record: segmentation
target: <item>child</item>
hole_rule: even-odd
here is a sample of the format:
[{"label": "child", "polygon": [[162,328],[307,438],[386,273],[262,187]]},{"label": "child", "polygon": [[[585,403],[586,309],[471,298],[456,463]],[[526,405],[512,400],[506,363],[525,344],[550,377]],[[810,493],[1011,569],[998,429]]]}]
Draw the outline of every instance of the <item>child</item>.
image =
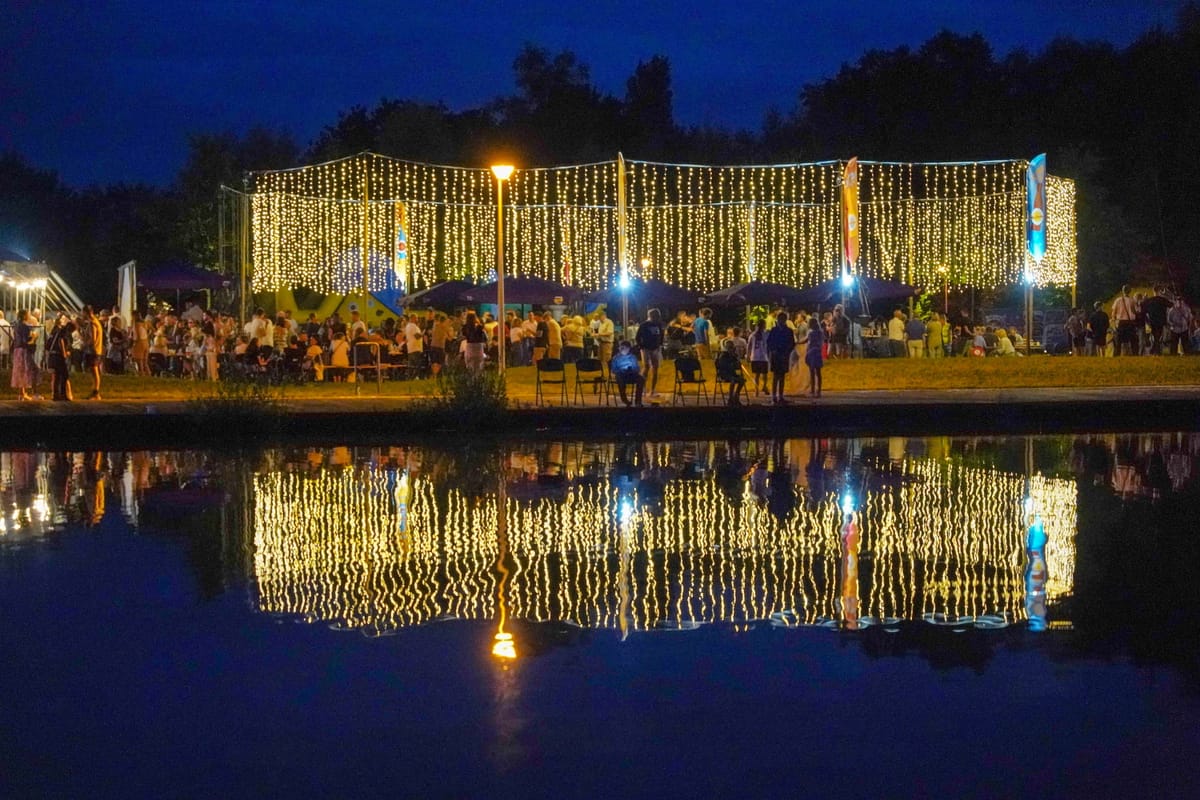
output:
[{"label": "child", "polygon": [[733,340],[726,338],[722,344],[722,349],[715,361],[716,372],[718,380],[729,383],[729,393],[726,405],[733,406],[741,406],[740,395],[744,389],[745,383],[741,362],[736,353],[736,347]]}]

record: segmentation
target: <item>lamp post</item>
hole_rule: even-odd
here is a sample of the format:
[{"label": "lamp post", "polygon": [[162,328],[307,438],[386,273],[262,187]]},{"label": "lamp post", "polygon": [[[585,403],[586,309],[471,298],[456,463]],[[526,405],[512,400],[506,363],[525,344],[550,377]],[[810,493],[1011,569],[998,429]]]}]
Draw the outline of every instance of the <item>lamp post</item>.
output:
[{"label": "lamp post", "polygon": [[512,174],[515,168],[511,165],[492,165],[491,170],[496,179],[497,193],[497,314],[498,321],[497,352],[498,373],[504,375],[506,364],[506,350],[508,343],[508,337],[505,332],[504,260],[503,184]]},{"label": "lamp post", "polygon": [[944,315],[948,318],[948,268],[943,264],[938,270],[943,279],[944,303]]}]

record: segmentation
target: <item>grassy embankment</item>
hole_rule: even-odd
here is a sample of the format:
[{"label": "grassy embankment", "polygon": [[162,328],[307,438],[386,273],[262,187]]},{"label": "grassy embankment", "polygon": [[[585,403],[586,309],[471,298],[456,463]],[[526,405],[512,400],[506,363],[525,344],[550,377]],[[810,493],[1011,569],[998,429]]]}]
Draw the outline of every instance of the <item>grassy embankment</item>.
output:
[{"label": "grassy embankment", "polygon": [[[904,359],[875,359],[827,362],[823,375],[826,391],[865,390],[995,389],[1037,387],[1081,387],[1171,385],[1200,385],[1200,357],[1081,358],[1036,356],[1029,358],[960,358],[912,360]],[[106,400],[188,400],[207,393],[203,383],[169,378],[148,378],[131,375],[104,376],[103,393]],[[355,397],[354,383],[287,385],[283,393],[288,400]],[[433,381],[384,381],[381,396],[398,398],[429,397],[437,393]],[[535,374],[531,367],[509,369],[507,376],[510,399],[532,400]],[[668,392],[674,381],[672,362],[665,362],[658,388]],[[85,397],[91,383],[85,376],[72,375],[76,396]],[[359,397],[380,396],[372,379],[359,385]],[[0,379],[7,388],[9,375],[0,372]],[[568,381],[574,380],[573,369],[567,366]],[[44,380],[41,390],[45,397],[50,391]],[[713,369],[709,363],[704,371],[711,378]],[[0,398],[14,399],[10,392]]]}]

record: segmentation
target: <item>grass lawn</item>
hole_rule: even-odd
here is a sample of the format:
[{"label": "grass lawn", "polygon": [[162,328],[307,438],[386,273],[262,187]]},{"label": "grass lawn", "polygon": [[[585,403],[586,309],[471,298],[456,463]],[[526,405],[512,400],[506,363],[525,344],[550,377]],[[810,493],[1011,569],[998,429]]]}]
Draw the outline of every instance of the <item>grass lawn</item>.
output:
[{"label": "grass lawn", "polygon": [[[876,359],[827,362],[823,372],[826,391],[853,390],[989,388],[1096,386],[1200,385],[1200,357],[1153,357],[1087,358],[1037,356],[1008,358]],[[211,394],[211,387],[204,382],[166,378],[147,378],[131,375],[105,375],[102,388],[105,400],[137,399],[184,400]],[[324,383],[285,387],[284,397],[290,399],[355,397],[355,384]],[[382,397],[421,397],[437,393],[433,381],[384,381]],[[533,367],[512,368],[507,372],[510,395],[517,398],[532,398],[535,378]],[[673,363],[665,361],[658,386],[660,391],[670,391],[674,380]],[[77,398],[85,396],[91,384],[88,377],[76,374],[71,377]],[[359,396],[378,396],[374,380],[359,385]],[[49,395],[48,377],[43,378],[42,395]],[[0,373],[4,388],[8,386],[8,373]],[[706,376],[712,377],[711,363],[705,365]],[[14,393],[10,390],[0,398],[14,399]],[[568,367],[568,381],[574,378],[572,367]]]}]

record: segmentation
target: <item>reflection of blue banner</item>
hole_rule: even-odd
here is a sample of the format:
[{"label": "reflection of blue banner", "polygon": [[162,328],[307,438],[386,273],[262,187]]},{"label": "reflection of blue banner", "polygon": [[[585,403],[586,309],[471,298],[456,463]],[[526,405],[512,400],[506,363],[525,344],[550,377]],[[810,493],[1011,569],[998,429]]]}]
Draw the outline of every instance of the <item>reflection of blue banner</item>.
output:
[{"label": "reflection of blue banner", "polygon": [[1046,252],[1046,154],[1040,154],[1030,161],[1026,176],[1027,190],[1027,247],[1029,254],[1035,263],[1040,263]]}]

